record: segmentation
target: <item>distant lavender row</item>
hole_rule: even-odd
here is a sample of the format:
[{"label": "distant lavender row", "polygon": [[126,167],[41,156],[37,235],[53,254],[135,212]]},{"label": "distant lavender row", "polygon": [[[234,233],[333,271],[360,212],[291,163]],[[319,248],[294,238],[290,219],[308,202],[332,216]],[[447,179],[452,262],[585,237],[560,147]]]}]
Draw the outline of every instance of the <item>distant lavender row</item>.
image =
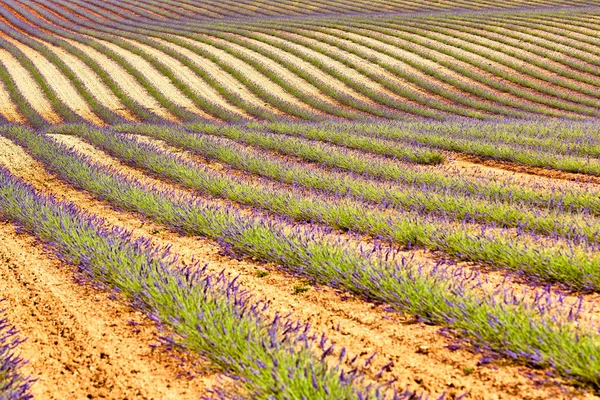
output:
[{"label": "distant lavender row", "polygon": [[[33,398],[30,389],[33,380],[22,375],[19,370],[26,362],[16,354],[16,350],[21,341],[17,336],[18,333],[14,327],[10,325],[6,319],[0,317],[0,400],[28,400]],[[2,210],[0,206],[0,217],[2,214]],[[0,310],[0,316],[4,312]]]},{"label": "distant lavender row", "polygon": [[580,122],[572,121],[550,121],[538,120],[485,122],[469,120],[459,120],[440,123],[435,121],[417,122],[390,122],[346,124],[337,124],[331,123],[304,125],[300,124],[273,123],[266,126],[276,132],[297,135],[319,137],[351,135],[350,141],[355,136],[377,140],[391,140],[412,145],[419,145],[473,155],[485,158],[514,162],[524,165],[600,176],[600,132],[598,120]]},{"label": "distant lavender row", "polygon": [[[510,74],[500,67],[483,62],[488,58],[499,64],[506,63],[505,58],[482,52],[474,47],[465,50],[467,55],[450,48],[450,44],[462,50],[469,42],[455,44],[455,39],[449,34],[443,36],[425,31],[406,28],[412,22],[402,20],[391,22],[379,16],[376,27],[370,19],[356,17],[343,20],[335,19],[317,19],[286,22],[278,21],[256,21],[246,26],[234,23],[217,25],[209,29],[202,25],[189,22],[177,27],[171,23],[145,24],[140,21],[137,25],[149,31],[154,30],[181,35],[184,30],[197,33],[202,32],[233,42],[240,42],[237,38],[223,36],[221,32],[229,32],[248,37],[258,30],[283,39],[289,43],[302,43],[294,36],[282,36],[282,31],[292,29],[296,26],[310,26],[310,35],[316,31],[322,31],[325,36],[315,37],[318,42],[326,41],[333,36],[359,43],[343,34],[332,32],[333,29],[351,32],[358,23],[360,29],[356,33],[420,55],[435,62],[441,62],[444,66],[470,78],[461,80],[434,70],[427,72],[433,76],[425,78],[406,75],[402,70],[378,60],[374,63],[387,69],[392,73],[439,95],[447,92],[443,87],[427,84],[432,79],[441,80],[479,97],[483,97],[485,101],[476,102],[457,93],[446,93],[449,99],[468,106],[463,110],[458,110],[457,115],[477,115],[465,113],[471,107],[505,115],[522,116],[519,109],[539,114],[558,116],[565,115],[560,110],[587,115],[598,116],[598,101],[592,98],[595,92],[584,85],[558,80],[566,89],[558,89],[538,82],[540,75],[523,68],[521,64],[508,62],[508,66],[524,74],[531,73],[532,77],[522,78],[517,74]],[[337,60],[383,84],[390,90],[404,85],[385,84],[381,77],[369,72],[365,66],[372,62],[372,57],[361,53],[363,64],[354,62],[350,65],[347,57]],[[338,79],[341,77],[321,63],[295,52],[287,45],[283,47],[272,40],[252,36],[257,40],[261,40],[304,58]],[[420,46],[439,52],[442,57],[433,57],[412,47],[408,48],[392,38],[388,39],[384,35],[396,37]],[[397,52],[391,53],[378,45],[362,41],[361,46],[372,48],[393,58],[400,57]],[[319,50],[312,45],[302,44],[328,57],[336,58],[330,48]],[[479,74],[471,68],[465,68],[465,62],[485,71]],[[505,108],[488,105],[490,101],[502,103]],[[574,90],[584,92],[581,96],[575,97],[569,92]],[[444,61],[447,57],[459,59],[462,63]],[[560,69],[574,79],[580,75],[569,74],[568,69]],[[344,50],[359,54],[346,45],[342,46]],[[503,79],[490,79],[488,72]],[[544,80],[553,79],[552,75],[543,74]],[[482,85],[491,86],[494,90],[486,90]],[[427,70],[422,63],[416,69]],[[360,91],[361,87],[345,82]],[[510,93],[511,97],[507,99],[502,93]],[[307,34],[294,29],[294,34]],[[444,109],[444,104],[432,107]],[[411,60],[401,59],[411,65]],[[427,98],[428,103],[432,103],[432,98]],[[381,25],[391,27],[384,30]],[[477,80],[476,84],[469,84],[473,80]],[[408,34],[399,31],[407,29]],[[422,101],[410,95],[413,100]],[[377,102],[382,96],[375,96]],[[190,38],[198,36],[187,34]],[[382,34],[373,34],[374,30]],[[418,37],[423,35],[426,41]],[[429,25],[421,23],[421,27]],[[330,30],[323,31],[327,26]],[[515,111],[510,113],[510,107]]]},{"label": "distant lavender row", "polygon": [[[529,6],[531,2],[520,0],[504,0],[491,3],[486,1],[464,2],[459,3],[416,1],[412,2],[379,0],[371,1],[360,0],[356,1],[336,0],[332,1],[318,0],[311,1],[303,0],[285,0],[275,1],[271,0],[249,1],[220,0],[184,1],[145,1],[141,8],[132,8],[120,2],[111,0],[106,7],[114,14],[132,21],[146,20],[153,21],[160,21],[165,18],[174,19],[195,19],[206,22],[216,19],[225,19],[256,18],[310,15],[338,15],[364,13],[380,13],[382,9],[395,13],[416,12],[462,11],[467,10],[484,10],[488,9],[503,10]],[[536,1],[536,6],[541,7],[563,6],[564,2],[554,0]],[[580,0],[569,4],[576,6],[597,4],[593,1],[584,1]]]},{"label": "distant lavender row", "polygon": [[[96,73],[102,83],[106,85],[125,106],[134,115],[142,120],[150,122],[156,122],[161,120],[160,117],[146,109],[129,96],[103,68],[102,66],[82,51],[62,38],[58,35],[51,35],[24,22],[10,13],[0,9],[0,13],[13,25],[22,30],[32,37],[40,39],[43,43],[49,43],[62,48],[79,59]],[[41,128],[47,124],[41,116],[37,119],[35,115],[31,115],[32,111],[31,106],[26,103],[22,103],[15,102],[19,110],[31,125]],[[21,95],[16,87],[9,87],[9,93],[13,96]],[[53,26],[49,24],[42,25],[48,31],[53,32]],[[65,39],[74,39],[74,36],[65,32]],[[22,7],[18,5],[14,5],[16,10],[22,11]],[[99,112],[104,117],[107,122],[112,120]],[[48,55],[50,52],[46,50],[41,53]]]},{"label": "distant lavender row", "polygon": [[[21,128],[8,128],[2,132],[23,145],[64,179],[109,201],[114,205],[139,212],[161,223],[187,233],[212,237],[234,253],[276,263],[286,270],[310,278],[314,281],[349,291],[365,298],[389,304],[398,309],[421,317],[431,322],[453,328],[459,337],[519,361],[556,369],[559,373],[596,387],[600,382],[600,350],[596,333],[586,326],[572,324],[573,318],[578,318],[576,309],[566,313],[544,306],[545,296],[538,296],[534,302],[524,301],[503,290],[494,294],[482,292],[479,288],[479,281],[456,270],[443,268],[420,268],[405,262],[398,264],[394,260],[393,249],[376,245],[372,250],[361,247],[354,241],[337,237],[329,231],[307,225],[290,227],[287,221],[238,215],[234,209],[224,209],[209,203],[178,196],[149,187],[109,169],[101,167],[63,146],[56,145],[38,133],[26,131]],[[63,231],[52,234],[61,236]]]}]

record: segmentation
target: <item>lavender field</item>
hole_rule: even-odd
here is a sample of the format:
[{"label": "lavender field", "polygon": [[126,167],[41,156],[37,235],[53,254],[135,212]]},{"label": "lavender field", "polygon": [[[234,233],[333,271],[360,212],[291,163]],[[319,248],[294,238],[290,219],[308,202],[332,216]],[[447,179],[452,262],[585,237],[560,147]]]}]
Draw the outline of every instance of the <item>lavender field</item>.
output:
[{"label": "lavender field", "polygon": [[594,399],[600,394],[600,2],[543,0],[462,1],[148,0],[7,0],[0,2],[0,300],[0,400],[41,399]]}]

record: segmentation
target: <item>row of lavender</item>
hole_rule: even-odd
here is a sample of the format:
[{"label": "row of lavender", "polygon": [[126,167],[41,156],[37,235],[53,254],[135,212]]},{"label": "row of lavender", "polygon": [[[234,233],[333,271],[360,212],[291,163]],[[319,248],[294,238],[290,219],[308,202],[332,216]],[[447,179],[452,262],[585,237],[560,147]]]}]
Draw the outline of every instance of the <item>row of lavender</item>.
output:
[{"label": "row of lavender", "polygon": [[600,176],[600,125],[598,120],[577,121],[557,120],[504,120],[491,122],[455,119],[441,122],[435,121],[412,121],[392,122],[297,124],[283,123],[259,124],[251,125],[263,130],[343,145],[348,147],[402,159],[407,157],[397,153],[397,146],[408,146],[409,150],[415,146],[421,146],[477,156],[487,159],[508,161],[528,166],[554,169],[568,172]]},{"label": "row of lavender", "polygon": [[[3,2],[0,12],[10,25],[0,24],[2,32],[37,51],[60,69],[98,117],[108,123],[120,122],[123,117],[106,108],[45,43],[52,43],[74,55],[90,68],[136,118],[151,122],[162,119],[131,98],[100,64],[73,42],[97,50],[118,63],[163,107],[175,118],[184,121],[198,120],[199,116],[176,104],[140,72],[131,61],[99,41],[104,40],[142,58],[166,77],[201,110],[218,119],[235,122],[250,117],[275,121],[286,115],[308,120],[318,120],[333,117],[351,119],[381,118],[396,119],[411,115],[442,119],[457,115],[482,118],[495,116],[524,117],[535,115],[568,116],[599,116],[598,48],[594,44],[593,29],[596,9],[570,10],[567,20],[557,21],[558,12],[516,13],[501,23],[495,13],[474,16],[448,17],[424,17],[416,23],[402,18],[382,17],[376,23],[357,17],[346,19],[303,19],[298,21],[240,22],[216,25],[171,21],[147,23],[121,20],[113,15],[118,8],[104,1],[101,7],[74,1],[60,7],[51,2],[26,2],[27,8],[14,0]],[[9,42],[0,39],[0,45],[31,72],[58,115],[67,123],[82,119],[64,104],[24,54]],[[176,70],[141,45],[160,52],[191,71],[213,88],[229,106],[193,89],[177,75]],[[16,85],[5,75],[4,82],[23,115],[33,124],[42,127],[44,119],[25,109]],[[195,56],[208,60],[249,90],[253,98],[248,97],[225,83]],[[268,89],[267,81],[274,83],[291,96],[285,99]],[[240,72],[240,64],[262,76],[259,80]],[[89,21],[84,17],[90,11],[104,16],[107,20]],[[443,66],[443,70],[431,66],[432,61]],[[283,67],[290,78],[278,72]],[[546,34],[553,38],[552,43],[545,39]]]},{"label": "row of lavender", "polygon": [[[491,158],[511,161],[539,167],[549,167],[566,171],[598,174],[599,169],[594,158],[597,154],[597,146],[592,135],[591,142],[580,134],[576,137],[586,141],[580,144],[572,142],[558,150],[556,144],[548,144],[549,138],[542,142],[529,139],[525,141],[515,142],[515,135],[506,133],[512,124],[486,124],[478,125],[471,122],[463,123],[459,122],[443,125],[429,122],[420,126],[401,124],[388,127],[381,124],[373,124],[376,128],[368,127],[364,124],[342,128],[346,130],[358,130],[365,136],[364,140],[375,135],[402,141],[402,147],[410,147],[408,154],[397,145],[387,153],[404,158],[408,155],[414,162],[433,163],[441,161],[441,156],[430,150],[423,156],[416,157],[410,153],[425,153],[423,149],[415,150],[415,145],[435,147]],[[15,103],[23,115],[35,126],[43,127],[46,123],[44,119],[27,101],[20,93],[13,78],[4,69],[0,74]],[[86,91],[85,87],[69,73],[69,67],[55,56],[50,59],[76,84],[83,97],[87,99],[92,107],[103,119],[112,123],[123,122],[122,118],[97,102],[92,94]],[[81,118],[73,113],[54,93],[42,77],[33,73],[42,89],[59,114],[66,122],[80,122]],[[140,118],[158,122],[161,118],[148,112],[144,107],[128,98],[105,73],[106,83],[118,93],[125,104],[137,113]],[[165,107],[169,107],[173,113],[187,120],[198,119],[186,110],[174,106],[163,96],[157,94]],[[17,48],[6,44],[6,48],[13,52],[28,70],[35,72],[35,68]],[[20,40],[42,52],[45,47],[23,35],[12,32]],[[502,129],[503,133],[494,133],[494,144],[482,142],[482,132]],[[80,55],[89,63],[94,63],[90,58],[85,58],[83,53],[72,46],[68,46],[64,49]],[[235,119],[230,112],[214,111],[223,118],[228,120]],[[563,132],[573,127],[580,129],[578,124],[556,127]],[[595,125],[592,120],[584,129],[588,132],[594,131],[588,127]],[[148,90],[152,89],[152,84],[145,79],[144,83]],[[321,133],[320,137],[332,133],[330,128]],[[472,130],[467,136],[456,131]],[[375,145],[369,144],[369,150],[373,150]],[[97,64],[89,64],[93,67],[99,68]],[[270,127],[277,130],[276,123]],[[267,117],[261,110],[260,115]],[[375,128],[381,132],[372,132]],[[381,144],[385,147],[390,142]],[[582,152],[582,147],[589,148]],[[15,23],[19,20],[13,17]],[[236,99],[239,105],[241,99]],[[301,117],[308,117],[302,113]],[[450,133],[454,138],[449,138]],[[537,120],[530,124],[536,124]]]},{"label": "row of lavender", "polygon": [[[568,67],[555,66],[562,62],[560,57],[553,59],[553,63],[549,63],[538,57],[528,55],[535,50],[529,49],[521,54],[517,51],[520,45],[512,43],[509,55],[502,38],[492,37],[498,43],[487,53],[479,48],[468,44],[474,40],[468,36],[467,41],[457,42],[453,37],[454,33],[447,31],[433,31],[447,36],[435,36],[423,29],[399,32],[406,28],[407,21],[396,22],[383,18],[375,28],[372,23],[364,22],[358,17],[349,21],[329,20],[304,21],[296,23],[284,23],[273,21],[268,23],[236,24],[209,29],[203,25],[188,23],[180,27],[170,23],[151,25],[137,24],[145,29],[163,34],[172,33],[180,36],[187,30],[192,33],[202,33],[252,49],[257,53],[268,57],[294,71],[294,66],[280,56],[256,44],[263,42],[280,51],[284,50],[322,69],[331,76],[341,79],[340,70],[329,68],[313,56],[308,56],[306,52],[299,52],[289,45],[298,44],[335,60],[350,67],[357,73],[363,74],[390,91],[402,91],[396,94],[452,114],[483,117],[488,112],[514,116],[520,116],[519,110],[536,113],[559,115],[551,108],[575,111],[594,116],[593,111],[599,104],[592,98],[597,97],[597,90],[580,85],[579,80],[589,83],[594,83],[586,75],[573,73],[572,68],[579,69],[583,68],[584,73],[593,73],[594,69],[588,66],[566,61]],[[417,65],[399,51],[391,51],[385,44],[392,46],[398,50],[406,50],[430,60],[432,56],[431,51],[439,52],[439,56],[433,56],[435,62],[444,62],[444,55],[453,57],[462,62],[483,70],[481,76],[455,63],[444,63],[445,66],[469,77],[479,79],[479,85],[484,84],[505,93],[513,94],[513,98],[494,95],[490,98],[490,92],[456,79],[446,81],[428,69],[423,63]],[[381,73],[375,73],[373,69],[365,70],[364,66],[372,62],[373,58],[367,49],[375,50],[379,56],[384,54],[396,60],[414,66],[418,71],[426,72],[428,76],[407,75],[404,69],[393,68],[391,64],[378,59],[376,64],[394,75],[421,86],[418,90],[427,90],[458,103],[459,107],[450,107],[446,104],[436,103],[429,98],[424,99],[416,92],[406,92],[406,84],[401,89],[396,81],[383,79]],[[429,116],[439,116],[443,114],[405,104],[399,105],[390,98],[383,96],[380,91],[367,91],[351,77],[342,78],[347,85],[387,107],[404,107],[403,111]],[[591,110],[544,97],[549,95],[574,101],[572,93],[562,93],[565,89],[581,91],[592,99],[579,99]],[[542,85],[535,81],[523,80],[518,78],[521,74],[546,81],[551,81],[553,86],[564,87],[559,89]],[[345,55],[338,56],[331,46],[335,46],[349,54],[355,54],[363,59],[358,63]],[[463,90],[462,94],[445,92],[440,84],[449,83]],[[568,59],[583,57],[585,62],[593,62],[593,58],[582,56],[574,49],[567,53]],[[506,79],[507,83],[498,83],[485,77],[486,72]],[[336,97],[333,88],[327,91],[325,86],[319,85],[321,90],[344,104],[344,98]],[[379,42],[353,39],[347,32],[377,39]],[[363,104],[360,109],[378,116],[386,113],[382,109],[374,111]],[[507,76],[502,67],[511,67],[520,74],[515,77]],[[532,107],[528,104],[517,104],[519,97],[542,105]],[[485,97],[483,102],[476,102],[463,95],[467,94]],[[493,14],[487,18],[480,18],[480,30],[488,24],[490,18],[494,18]],[[503,107],[494,106],[490,108],[486,101],[505,102]],[[520,85],[537,91],[540,95],[533,95],[527,90],[519,89]],[[419,51],[437,42],[441,42],[439,46],[429,47],[430,52]],[[196,34],[188,37],[201,42],[203,38]],[[307,22],[311,27],[309,31],[297,28],[296,26],[306,26]],[[521,59],[527,63],[511,62],[511,58]],[[522,65],[536,65],[537,71]],[[564,39],[576,40],[563,32]],[[486,38],[485,46],[490,48],[490,38]],[[280,38],[284,40],[284,45],[272,38]],[[332,37],[339,37],[344,40],[331,41]],[[252,65],[252,57],[243,59]],[[437,22],[449,24],[444,18]],[[352,41],[353,45],[344,44],[343,41]],[[549,45],[542,42],[542,50]],[[548,56],[548,51],[543,51],[544,58]],[[473,108],[485,113],[474,113]],[[127,27],[119,27],[118,31],[123,31]],[[467,58],[460,54],[467,51]],[[441,78],[438,84],[430,84]],[[356,98],[353,104],[346,104],[356,107]],[[431,26],[431,21],[427,20],[427,26]],[[559,53],[564,53],[566,49],[560,49]],[[562,74],[573,80],[562,78]],[[273,73],[265,72],[271,78]],[[307,40],[299,40],[303,35]],[[408,48],[405,43],[413,43]],[[226,35],[227,32],[238,36]],[[316,77],[310,76],[312,82]],[[323,33],[318,36],[315,32]],[[419,40],[419,36],[426,40]],[[254,39],[253,43],[247,39]],[[454,42],[448,42],[451,38]]]},{"label": "row of lavender", "polygon": [[[479,279],[451,266],[441,264],[432,268],[394,259],[395,250],[379,244],[370,245],[359,238],[344,238],[333,231],[313,224],[293,222],[285,218],[274,219],[256,210],[253,217],[232,206],[221,206],[209,200],[158,188],[97,164],[43,135],[15,127],[3,129],[3,134],[21,145],[62,179],[119,207],[136,212],[183,233],[213,238],[235,253],[277,263],[285,270],[310,278],[316,282],[346,290],[367,299],[386,303],[396,309],[414,314],[430,322],[451,328],[457,336],[480,347],[519,361],[552,368],[562,374],[596,387],[600,376],[598,335],[591,326],[574,322],[579,319],[578,309],[587,307],[579,301],[572,309],[557,293],[549,292],[531,298],[514,294],[508,286],[492,293],[482,289]],[[139,143],[127,147],[127,138],[106,132],[97,135],[93,129],[86,133],[80,127],[72,131],[115,151],[121,146],[123,160],[135,160],[137,147],[150,161],[144,167],[162,166],[154,172],[160,173],[173,170],[181,183],[196,182],[202,175],[189,175],[190,165]],[[234,187],[231,179],[222,181],[220,192],[231,190],[241,198],[250,199],[240,186]],[[557,252],[553,254],[545,253],[541,261],[554,262],[567,255]],[[489,249],[488,254],[501,254],[512,247],[500,245]],[[318,197],[306,197],[301,201],[309,201],[301,211],[307,214]],[[479,241],[468,246],[474,251],[482,245]],[[541,249],[537,248],[526,257],[534,257]],[[212,183],[205,176],[199,185]],[[364,210],[351,209],[352,216]],[[582,262],[586,257],[578,257],[572,261]],[[454,245],[465,245],[455,238]],[[555,270],[569,267],[568,262]],[[205,191],[211,187],[206,186],[198,189]],[[327,211],[324,204],[319,211]],[[188,174],[188,180],[179,179]],[[261,190],[255,190],[259,199]],[[332,199],[333,208],[337,199]],[[524,263],[522,258],[516,265]]]}]

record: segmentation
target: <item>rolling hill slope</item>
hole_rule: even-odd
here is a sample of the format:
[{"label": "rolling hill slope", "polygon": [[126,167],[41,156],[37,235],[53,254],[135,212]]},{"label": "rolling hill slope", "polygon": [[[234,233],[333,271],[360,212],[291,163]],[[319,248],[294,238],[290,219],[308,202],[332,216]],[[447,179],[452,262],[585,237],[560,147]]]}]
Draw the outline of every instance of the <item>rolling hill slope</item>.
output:
[{"label": "rolling hill slope", "polygon": [[[216,10],[229,8],[227,1],[216,7],[208,3],[164,2],[160,7],[150,2],[46,2],[8,0],[0,4],[0,47],[2,66],[0,114],[9,121],[35,124],[86,121],[98,125],[129,121],[225,121],[294,119],[309,120],[425,117],[439,119],[460,116],[479,118],[550,116],[576,118],[600,116],[600,49],[596,27],[600,19],[600,9],[592,2],[583,2],[587,7],[556,8],[561,2],[494,2],[495,8],[538,6],[544,9],[488,10],[491,5],[484,2],[469,3],[441,2],[435,7],[414,3],[411,10],[402,2],[373,3],[362,11],[388,9],[395,12],[353,16],[353,2],[334,2],[319,15],[300,16],[297,10],[310,11],[298,3],[242,2],[228,14],[210,16],[201,12],[204,7]],[[328,9],[339,14],[328,17]],[[458,7],[461,11],[446,12]]]}]

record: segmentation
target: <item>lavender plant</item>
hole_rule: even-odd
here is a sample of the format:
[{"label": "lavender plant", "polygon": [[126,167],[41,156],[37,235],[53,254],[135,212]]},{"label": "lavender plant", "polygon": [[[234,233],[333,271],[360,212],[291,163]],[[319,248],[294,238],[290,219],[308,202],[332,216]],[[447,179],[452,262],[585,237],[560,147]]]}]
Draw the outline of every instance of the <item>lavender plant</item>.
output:
[{"label": "lavender plant", "polygon": [[[402,245],[414,245],[433,244],[416,233],[416,225],[421,225],[425,236],[437,236],[434,232],[446,231],[446,235],[453,236],[449,231],[461,230],[472,231],[468,226],[460,225],[455,228],[445,227],[443,220],[452,218],[457,221],[467,219],[509,227],[516,227],[523,230],[566,238],[574,242],[597,242],[600,228],[589,225],[587,219],[582,219],[566,213],[543,215],[537,210],[514,210],[514,206],[497,203],[487,204],[481,201],[440,195],[426,189],[421,196],[419,189],[413,189],[410,195],[402,196],[400,189],[397,197],[390,196],[389,190],[380,189],[381,203],[396,200],[396,204],[405,206],[409,210],[419,209],[428,213],[418,218],[396,208],[391,214],[381,207],[373,209],[372,205],[357,201],[348,201],[340,197],[323,196],[312,192],[277,187],[265,182],[250,182],[204,168],[199,165],[171,154],[154,146],[104,130],[100,131],[81,126],[61,126],[47,131],[77,135],[133,166],[147,169],[160,176],[213,196],[226,198],[249,206],[258,207],[302,221],[322,222],[334,227],[346,230],[353,230],[388,239]],[[265,167],[265,156],[258,156],[254,163]],[[218,150],[218,143],[210,142],[205,146],[212,151]],[[365,191],[369,187],[361,186],[356,189],[365,198]],[[238,157],[246,162],[252,161],[250,154]],[[348,193],[351,182],[345,180],[343,188]],[[435,221],[431,216],[441,217],[443,221]],[[186,146],[190,146],[192,141],[184,139]],[[399,234],[398,229],[404,229],[405,235]],[[404,221],[412,221],[412,228]],[[439,245],[438,249],[445,249],[445,245]],[[223,152],[234,149],[227,147]]]},{"label": "lavender plant", "polygon": [[[75,75],[71,68],[63,62],[61,58],[48,49],[47,47],[16,30],[0,27],[3,32],[9,31],[9,35],[24,44],[36,50],[44,56],[64,74],[83,98],[90,106],[93,111],[105,121],[112,124],[123,123],[124,119],[101,104],[87,88]],[[30,71],[48,98],[53,102],[63,115],[66,121],[74,121],[81,120],[69,110],[64,112],[65,106],[60,104],[55,95],[47,86],[45,79],[38,73],[36,74],[37,69],[33,67],[25,55],[20,55],[18,59],[28,62],[24,66]],[[7,15],[2,11],[0,11],[3,15]],[[8,17],[13,17],[9,13]]]},{"label": "lavender plant", "polygon": [[19,90],[12,76],[8,72],[1,60],[0,61],[0,78],[9,94],[12,102],[16,106],[20,113],[32,126],[40,128],[47,126],[47,122],[28,102]]},{"label": "lavender plant", "polygon": [[[56,35],[51,35],[41,31],[35,27],[22,21],[11,14],[7,13],[2,15],[14,26],[27,33],[30,37],[37,38],[46,43],[52,44],[62,48],[77,57],[95,72],[103,83],[113,92],[132,113],[143,121],[156,123],[163,120],[155,114],[145,108],[128,96],[125,92],[109,74],[96,62],[89,56],[62,38],[60,34],[62,33],[66,36],[65,39],[73,39],[74,35],[58,30],[54,26],[43,21],[32,19],[35,21],[48,32],[52,32]],[[30,124],[39,128],[45,126],[45,123],[37,121],[36,116],[27,114],[26,117]],[[19,5],[10,4],[23,15],[27,15],[28,12]],[[37,7],[33,3],[31,7]],[[110,121],[109,117],[106,121]]]},{"label": "lavender plant", "polygon": [[[290,128],[290,124],[276,123],[272,123],[266,126],[266,128],[276,133],[285,134],[339,145],[353,149],[361,150],[368,153],[381,155],[409,162],[421,164],[440,164],[444,162],[444,156],[438,152],[425,148],[404,143],[400,144],[396,142],[383,139],[369,137],[360,135],[348,130],[343,131],[312,129],[303,130]],[[258,125],[259,130],[262,127]]]}]

